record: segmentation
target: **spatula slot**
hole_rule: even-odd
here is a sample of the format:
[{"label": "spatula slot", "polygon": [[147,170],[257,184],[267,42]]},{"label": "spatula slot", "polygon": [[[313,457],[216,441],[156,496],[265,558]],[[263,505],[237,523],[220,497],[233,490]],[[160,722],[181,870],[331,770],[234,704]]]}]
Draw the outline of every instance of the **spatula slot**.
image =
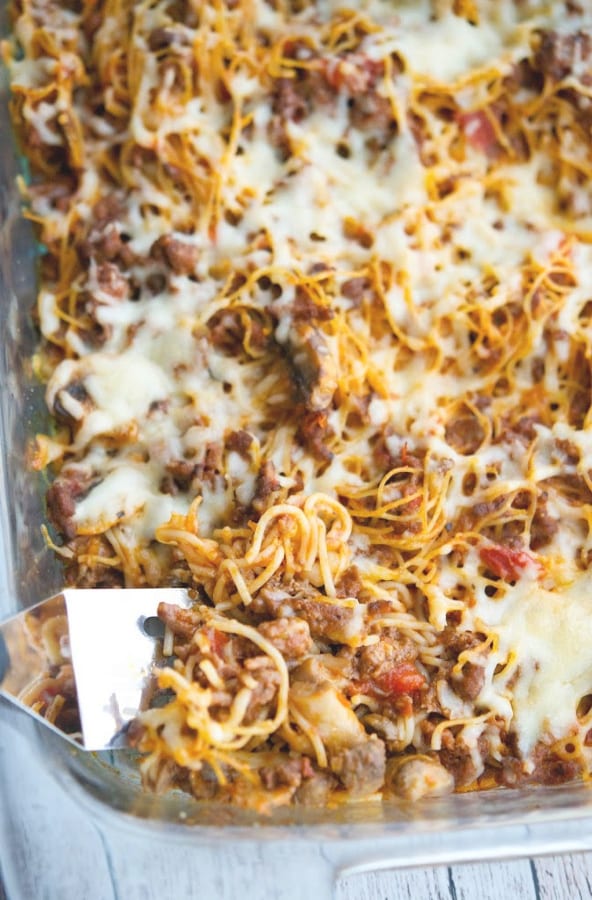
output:
[{"label": "spatula slot", "polygon": [[147,617],[142,617],[139,623],[140,628],[143,633],[149,637],[159,640],[164,640],[165,625],[163,621],[156,616],[149,616]]}]

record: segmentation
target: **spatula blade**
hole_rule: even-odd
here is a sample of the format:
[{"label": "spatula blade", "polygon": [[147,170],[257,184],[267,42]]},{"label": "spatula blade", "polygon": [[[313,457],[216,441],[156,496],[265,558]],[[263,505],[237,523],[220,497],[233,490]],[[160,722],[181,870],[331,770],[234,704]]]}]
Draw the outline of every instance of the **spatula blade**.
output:
[{"label": "spatula blade", "polygon": [[[125,746],[125,729],[141,708],[149,684],[157,649],[157,641],[145,629],[146,620],[156,616],[158,604],[162,601],[182,606],[188,606],[187,592],[183,589],[69,589],[12,618],[0,626],[0,693],[28,711],[33,712],[25,699],[35,679],[43,677],[48,668],[48,658],[31,644],[31,624],[48,616],[48,620],[59,620],[61,652],[72,662],[82,734],[79,744],[89,751]],[[72,736],[50,725],[70,740]]]}]

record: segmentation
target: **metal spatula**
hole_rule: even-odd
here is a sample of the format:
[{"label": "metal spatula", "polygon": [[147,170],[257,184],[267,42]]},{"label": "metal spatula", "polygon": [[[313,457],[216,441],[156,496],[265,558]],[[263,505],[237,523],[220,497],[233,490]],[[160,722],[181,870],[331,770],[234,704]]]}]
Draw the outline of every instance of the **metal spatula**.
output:
[{"label": "metal spatula", "polygon": [[157,638],[162,635],[156,615],[160,601],[186,607],[190,602],[184,589],[160,588],[156,589],[69,589],[22,612],[0,625],[0,693],[72,742],[72,736],[37,714],[27,700],[37,679],[41,679],[48,672],[48,658],[31,638],[37,622],[59,631],[59,653],[72,664],[82,734],[75,742],[89,751],[126,746],[125,728],[142,707],[160,645]]}]

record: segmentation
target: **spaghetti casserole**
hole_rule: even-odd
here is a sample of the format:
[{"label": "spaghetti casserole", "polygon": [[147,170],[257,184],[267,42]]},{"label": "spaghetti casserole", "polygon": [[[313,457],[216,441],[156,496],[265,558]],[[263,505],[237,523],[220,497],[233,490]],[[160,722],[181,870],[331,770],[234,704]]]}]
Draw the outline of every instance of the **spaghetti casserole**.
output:
[{"label": "spaghetti casserole", "polygon": [[[41,337],[35,363],[56,428],[34,440],[32,465],[50,471],[48,540],[63,559],[69,584],[87,587],[188,586],[195,601],[190,609],[160,606],[166,628],[157,700],[132,726],[145,784],[267,810],[285,802],[316,804],[395,794],[411,800],[450,790],[587,778],[592,765],[592,23],[584,2],[529,0],[363,0],[349,4],[322,0],[13,0],[13,38],[2,48],[11,73],[13,117],[32,175],[23,191],[42,246],[37,320]],[[54,659],[58,687],[38,702],[51,717],[68,708],[63,665]]]}]

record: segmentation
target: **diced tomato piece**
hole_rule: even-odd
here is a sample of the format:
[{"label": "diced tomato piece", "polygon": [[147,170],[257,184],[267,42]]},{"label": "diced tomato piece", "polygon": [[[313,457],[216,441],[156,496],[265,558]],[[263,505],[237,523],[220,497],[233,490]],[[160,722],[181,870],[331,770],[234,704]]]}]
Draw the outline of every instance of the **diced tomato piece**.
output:
[{"label": "diced tomato piece", "polygon": [[476,111],[471,113],[461,114],[458,119],[467,140],[470,145],[477,150],[483,152],[488,155],[495,155],[498,149],[498,144],[495,130],[490,119],[484,111]]},{"label": "diced tomato piece", "polygon": [[229,638],[227,634],[216,630],[212,630],[209,635],[211,648],[214,654],[221,657],[224,648],[228,642]]},{"label": "diced tomato piece", "polygon": [[425,678],[412,663],[401,663],[389,671],[377,676],[372,680],[354,681],[351,685],[352,692],[369,695],[383,701],[388,700],[396,704],[402,714],[407,700],[408,709],[405,714],[410,714],[413,706],[410,696],[423,689],[428,685]]},{"label": "diced tomato piece", "polygon": [[376,678],[376,683],[382,692],[389,695],[397,695],[413,693],[423,689],[426,685],[426,680],[423,674],[419,672],[415,665],[411,663],[401,663],[392,669]]},{"label": "diced tomato piece", "polygon": [[516,581],[527,567],[535,562],[534,558],[526,551],[499,545],[488,545],[480,548],[479,553],[482,562],[497,576],[507,581]]}]

